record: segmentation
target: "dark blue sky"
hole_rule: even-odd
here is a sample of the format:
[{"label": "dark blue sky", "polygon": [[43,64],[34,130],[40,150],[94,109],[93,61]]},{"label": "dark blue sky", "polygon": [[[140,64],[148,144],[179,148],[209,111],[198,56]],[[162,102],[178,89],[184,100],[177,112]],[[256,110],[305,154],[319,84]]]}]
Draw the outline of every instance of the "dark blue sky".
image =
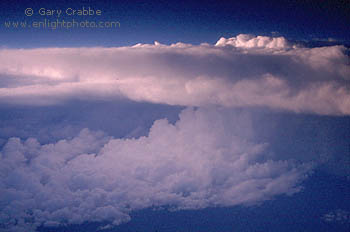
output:
[{"label": "dark blue sky", "polygon": [[[132,45],[138,43],[152,43],[156,40],[166,44],[177,42],[182,42],[198,44],[204,42],[215,43],[221,36],[231,37],[240,33],[248,33],[258,35],[281,35],[290,39],[303,40],[310,40],[314,39],[325,40],[330,38],[342,41],[350,41],[349,33],[350,7],[349,1],[344,0],[324,1],[256,1],[252,0],[246,1],[134,1],[26,1],[17,1],[4,1],[0,2],[1,14],[0,45],[11,47],[84,46],[109,46]],[[29,22],[58,19],[54,16],[39,16],[38,12],[39,8],[64,10],[68,8],[80,9],[84,6],[102,10],[102,15],[97,17],[89,16],[67,16],[66,20],[83,20],[120,21],[121,28],[114,29],[62,29],[58,30],[46,29],[10,29],[5,27],[4,22],[13,21],[25,21]],[[35,11],[33,16],[27,18],[24,14],[25,8],[31,8]]]}]

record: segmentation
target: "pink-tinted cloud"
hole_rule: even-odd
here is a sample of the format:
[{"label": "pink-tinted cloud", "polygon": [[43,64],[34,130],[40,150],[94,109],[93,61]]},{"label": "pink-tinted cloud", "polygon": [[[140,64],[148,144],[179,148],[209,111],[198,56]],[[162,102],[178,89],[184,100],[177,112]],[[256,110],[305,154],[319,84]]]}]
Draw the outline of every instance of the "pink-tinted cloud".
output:
[{"label": "pink-tinted cloud", "polygon": [[249,134],[253,132],[249,126],[249,119],[239,113],[228,114],[218,109],[186,109],[179,115],[179,119],[174,125],[163,119],[155,121],[147,136],[140,137],[136,139],[115,139],[98,132],[92,132],[87,129],[82,130],[78,136],[49,144],[39,144],[37,140],[32,138],[22,141],[17,138],[11,138],[0,152],[0,168],[1,204],[0,220],[6,231],[34,231],[39,225],[52,226],[68,224],[78,224],[88,221],[110,221],[112,226],[130,220],[129,212],[150,207],[168,206],[178,209],[195,209],[213,206],[251,205],[271,199],[280,194],[292,195],[300,190],[300,184],[310,169],[309,165],[298,164],[288,160],[273,160],[269,157],[266,144],[253,143],[249,139]]},{"label": "pink-tinted cloud", "polygon": [[261,36],[240,35],[230,39],[221,38],[215,46],[207,44],[195,45],[179,43],[170,45],[164,45],[157,42],[153,45],[147,44],[140,44],[130,47],[100,48],[52,48],[30,49],[0,49],[0,101],[5,103],[37,105],[54,104],[71,99],[106,99],[127,98],[132,100],[173,105],[191,106],[221,105],[226,107],[247,106],[260,106],[291,111],[333,115],[350,115],[350,95],[349,82],[350,70],[344,46],[313,48],[303,48],[290,44],[284,37],[274,38]]}]

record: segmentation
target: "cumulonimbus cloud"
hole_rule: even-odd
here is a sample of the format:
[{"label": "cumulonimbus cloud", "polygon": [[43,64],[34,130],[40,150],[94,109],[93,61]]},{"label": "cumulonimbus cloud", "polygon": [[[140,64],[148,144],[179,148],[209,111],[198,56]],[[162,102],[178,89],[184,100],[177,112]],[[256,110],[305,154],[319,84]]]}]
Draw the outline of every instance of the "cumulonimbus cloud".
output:
[{"label": "cumulonimbus cloud", "polygon": [[24,141],[11,137],[0,153],[0,186],[1,190],[0,207],[0,223],[3,231],[33,231],[40,225],[50,226],[82,223],[87,221],[110,222],[115,225],[130,220],[129,212],[136,210],[151,207],[167,206],[176,209],[195,209],[213,206],[251,205],[270,199],[279,194],[292,195],[300,190],[300,182],[305,178],[311,167],[310,165],[298,164],[288,160],[273,160],[269,158],[268,145],[253,143],[249,138],[249,120],[238,112],[228,113],[218,109],[204,108],[194,109],[190,108],[182,111],[177,122],[173,125],[164,119],[155,121],[147,136],[130,139],[117,139],[107,136],[101,132],[93,132],[85,129],[74,138],[43,145],[32,137]]},{"label": "cumulonimbus cloud", "polygon": [[284,37],[274,38],[262,36],[239,35],[228,39],[222,38],[214,45],[205,44],[197,45],[179,43],[170,45],[164,45],[157,42],[153,45],[147,44],[139,44],[130,47],[94,48],[50,48],[28,49],[0,49],[0,101],[9,104],[21,104],[38,105],[53,104],[70,99],[101,99],[126,98],[136,101],[186,106],[197,106],[218,105],[230,107],[241,106],[260,106],[297,112],[307,112],[330,115],[350,115],[350,93],[349,84],[350,70],[345,46],[338,46],[311,48],[300,47],[290,44]]}]

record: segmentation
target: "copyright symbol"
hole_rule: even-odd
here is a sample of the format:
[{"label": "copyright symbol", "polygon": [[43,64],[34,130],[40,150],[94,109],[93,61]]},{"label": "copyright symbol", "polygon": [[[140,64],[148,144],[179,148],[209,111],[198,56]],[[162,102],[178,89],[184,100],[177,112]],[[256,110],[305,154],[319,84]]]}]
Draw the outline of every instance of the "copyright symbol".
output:
[{"label": "copyright symbol", "polygon": [[32,16],[33,14],[34,13],[32,8],[27,8],[25,11],[25,15],[28,16]]}]

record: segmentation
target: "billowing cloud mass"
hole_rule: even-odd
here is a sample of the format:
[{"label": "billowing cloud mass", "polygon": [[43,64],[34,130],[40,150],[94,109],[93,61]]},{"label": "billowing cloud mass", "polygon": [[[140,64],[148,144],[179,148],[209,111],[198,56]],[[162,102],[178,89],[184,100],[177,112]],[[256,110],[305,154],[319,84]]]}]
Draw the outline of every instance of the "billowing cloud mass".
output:
[{"label": "billowing cloud mass", "polygon": [[39,225],[51,226],[96,221],[101,222],[110,221],[116,225],[130,220],[130,211],[146,208],[166,206],[175,209],[195,209],[213,206],[251,205],[270,199],[279,194],[292,195],[300,190],[299,184],[306,176],[311,166],[287,160],[270,159],[268,144],[252,142],[249,138],[253,132],[246,117],[237,112],[229,113],[221,109],[203,108],[195,109],[189,108],[182,111],[177,122],[171,125],[165,118],[155,121],[147,136],[129,139],[116,139],[101,132],[94,132],[84,128],[77,137],[48,144],[40,144],[34,137],[24,141],[17,138],[10,138],[0,153],[0,186],[1,190],[0,205],[0,221],[2,231],[33,231]]},{"label": "billowing cloud mass", "polygon": [[[346,117],[322,117],[318,115],[350,115],[350,74],[347,50],[342,46],[307,48],[292,44],[282,37],[274,38],[263,36],[239,35],[232,38],[220,38],[215,45],[204,44],[195,45],[179,43],[166,46],[157,42],[126,47],[0,49],[0,231],[34,231],[39,227],[78,224],[86,222],[101,222],[102,228],[108,228],[130,220],[130,212],[146,208],[193,209],[221,206],[254,205],[283,194],[292,195],[302,188],[301,184],[315,165],[327,167],[326,163],[332,163],[332,168],[348,173],[347,142],[337,137],[347,137]],[[287,120],[277,120],[281,116],[262,115],[266,108],[276,109],[272,114],[280,114],[280,110],[318,114],[295,121],[281,114]],[[323,217],[327,221],[338,217],[330,213]],[[324,126],[320,118],[333,118]]]},{"label": "billowing cloud mass", "polygon": [[107,99],[126,98],[136,101],[185,106],[196,106],[219,105],[228,107],[243,106],[253,107],[260,106],[297,112],[307,112],[330,115],[350,115],[350,69],[345,47],[339,46],[312,48],[299,47],[289,43],[284,37],[272,38],[263,36],[239,35],[233,38],[222,38],[214,45],[205,44],[197,45],[179,43],[170,45],[164,45],[157,42],[153,45],[147,44],[138,44],[132,47],[92,48],[50,48],[28,49],[0,49],[0,102],[8,104],[16,104],[41,105],[54,104],[71,99]]},{"label": "billowing cloud mass", "polygon": [[235,47],[252,48],[265,48],[278,49],[282,49],[289,48],[290,46],[287,41],[284,37],[279,37],[273,38],[275,37],[259,36],[255,37],[255,36],[247,34],[241,34],[236,37],[234,37],[227,39],[223,37],[218,40],[216,44],[216,46],[223,46],[230,45]]}]

